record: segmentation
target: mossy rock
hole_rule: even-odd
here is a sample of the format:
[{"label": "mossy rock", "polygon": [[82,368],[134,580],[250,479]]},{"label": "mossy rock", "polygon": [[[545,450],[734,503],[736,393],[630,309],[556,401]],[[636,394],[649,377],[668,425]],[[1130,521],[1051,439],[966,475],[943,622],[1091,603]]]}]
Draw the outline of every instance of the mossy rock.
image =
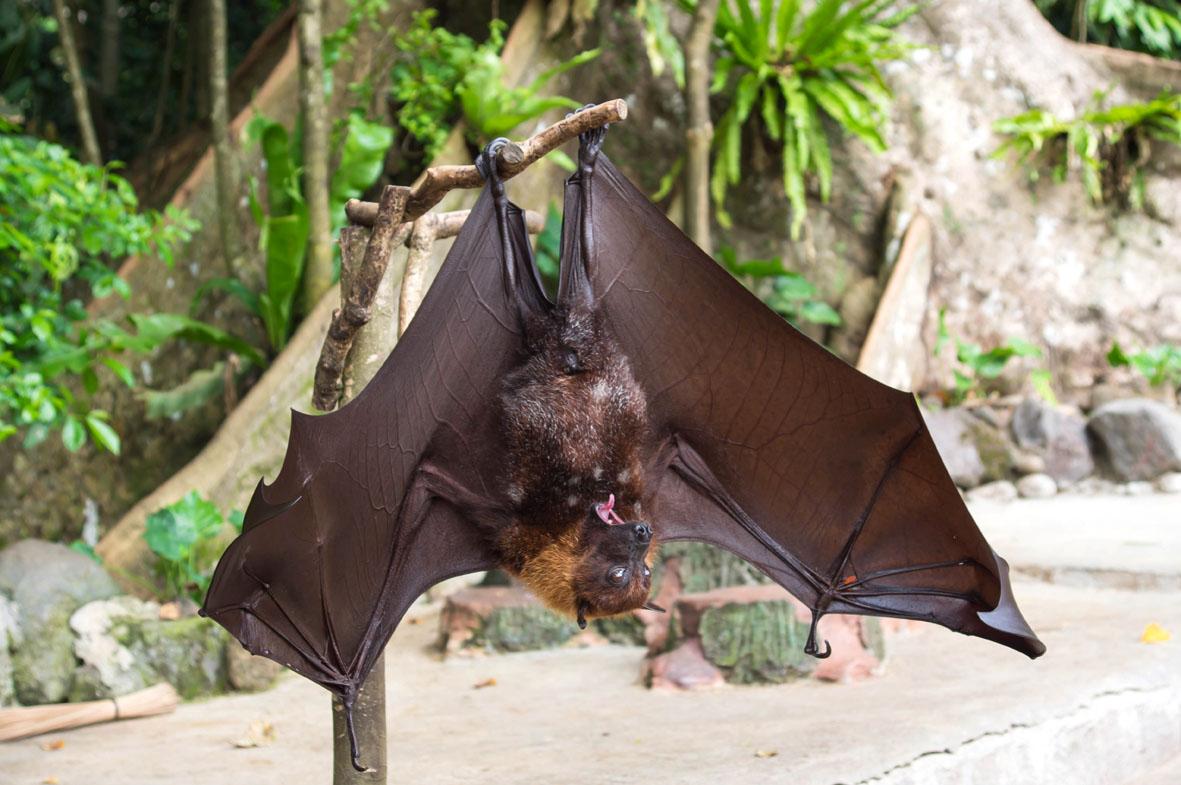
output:
[{"label": "mossy rock", "polygon": [[172,684],[184,699],[226,692],[227,672],[225,652],[229,637],[225,630],[208,619],[193,617],[172,621],[146,621],[130,619],[119,622],[111,628],[110,634],[133,654],[137,662],[143,662],[162,678]]},{"label": "mossy rock", "polygon": [[540,605],[497,608],[490,613],[467,645],[499,652],[517,652],[560,647],[579,631],[575,623]]},{"label": "mossy rock", "polygon": [[629,613],[616,616],[597,619],[592,622],[594,630],[614,644],[627,645],[645,645],[645,629],[643,623],[633,614]]},{"label": "mossy rock", "polygon": [[806,676],[814,667],[814,660],[803,652],[809,629],[808,623],[797,620],[795,608],[786,600],[743,604],[732,604],[704,610],[699,627],[702,648],[707,659],[724,672],[727,682],[742,684],[782,683]]},{"label": "mossy rock", "polygon": [[652,590],[653,595],[659,593],[664,563],[675,557],[680,561],[679,571],[685,593],[698,593],[730,586],[772,583],[770,579],[755,567],[737,556],[725,550],[705,543],[693,542],[677,542],[660,546],[659,562],[655,571]]},{"label": "mossy rock", "polygon": [[975,446],[984,468],[983,478],[985,482],[1009,479],[1014,471],[1014,456],[1010,445],[1002,430],[978,420],[970,426],[968,432],[969,439]]}]

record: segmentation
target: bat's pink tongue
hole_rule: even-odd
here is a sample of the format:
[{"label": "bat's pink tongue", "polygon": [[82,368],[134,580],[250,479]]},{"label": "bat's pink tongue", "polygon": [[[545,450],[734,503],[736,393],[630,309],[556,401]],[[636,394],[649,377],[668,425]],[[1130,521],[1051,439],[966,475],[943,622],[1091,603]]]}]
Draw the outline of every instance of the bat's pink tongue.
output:
[{"label": "bat's pink tongue", "polygon": [[613,510],[615,502],[615,498],[614,494],[610,494],[606,503],[596,505],[596,513],[605,524],[612,525],[622,525],[626,522],[617,514]]}]

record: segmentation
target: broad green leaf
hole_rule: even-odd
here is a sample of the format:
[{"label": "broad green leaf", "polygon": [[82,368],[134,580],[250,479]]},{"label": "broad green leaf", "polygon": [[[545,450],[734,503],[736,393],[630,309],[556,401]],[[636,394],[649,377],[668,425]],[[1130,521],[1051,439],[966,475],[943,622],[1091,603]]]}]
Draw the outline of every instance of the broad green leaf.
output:
[{"label": "broad green leaf", "polygon": [[348,223],[344,211],[348,199],[358,197],[377,180],[383,170],[386,153],[393,141],[393,129],[380,123],[368,121],[358,113],[353,113],[348,116],[346,135],[340,154],[339,163],[331,174],[330,191],[330,201],[333,229],[337,229]]},{"label": "broad green leaf", "polygon": [[97,412],[92,412],[86,416],[85,423],[91,437],[97,445],[115,455],[119,455],[121,451],[121,441],[117,433],[104,419],[105,414]]},{"label": "broad green leaf", "polygon": [[213,326],[183,315],[167,313],[135,314],[128,317],[137,330],[135,339],[140,347],[153,348],[172,338],[179,338],[222,348],[240,355],[259,367],[266,367],[265,357],[255,348],[243,341]]},{"label": "broad green leaf", "polygon": [[278,353],[285,345],[292,326],[292,308],[302,275],[309,230],[307,211],[301,208],[297,213],[268,220],[269,230],[265,254],[267,299],[259,299],[260,309],[264,309],[264,320],[272,348]]},{"label": "broad green leaf", "polygon": [[64,445],[69,452],[76,452],[86,443],[86,430],[81,421],[75,417],[71,416],[66,419],[62,429],[62,440]]}]

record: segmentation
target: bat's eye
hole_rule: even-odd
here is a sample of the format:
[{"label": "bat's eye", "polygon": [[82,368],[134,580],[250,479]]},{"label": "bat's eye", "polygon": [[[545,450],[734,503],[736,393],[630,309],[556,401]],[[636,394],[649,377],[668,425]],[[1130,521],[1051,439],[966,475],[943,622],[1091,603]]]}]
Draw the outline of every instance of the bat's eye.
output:
[{"label": "bat's eye", "polygon": [[626,582],[628,571],[626,567],[622,566],[614,566],[607,574],[607,578],[609,582],[615,585],[621,585]]}]

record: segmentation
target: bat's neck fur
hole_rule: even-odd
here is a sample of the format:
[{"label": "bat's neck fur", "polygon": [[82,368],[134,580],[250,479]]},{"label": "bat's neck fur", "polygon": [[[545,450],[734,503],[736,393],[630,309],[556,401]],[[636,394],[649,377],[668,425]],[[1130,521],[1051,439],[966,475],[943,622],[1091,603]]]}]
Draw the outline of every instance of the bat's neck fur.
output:
[{"label": "bat's neck fur", "polygon": [[[652,551],[630,542],[631,556],[621,550],[634,525],[607,526],[594,511],[614,494],[616,514],[629,523],[643,520],[640,502],[643,497],[643,450],[648,440],[645,398],[623,353],[607,333],[599,315],[590,309],[558,307],[544,317],[533,318],[527,326],[527,357],[506,379],[501,398],[508,454],[508,495],[514,514],[512,523],[496,537],[501,562],[548,605],[567,614],[604,615],[640,606],[647,597],[648,579],[646,565]],[[602,580],[614,563],[630,559],[627,586],[609,586]]]}]

